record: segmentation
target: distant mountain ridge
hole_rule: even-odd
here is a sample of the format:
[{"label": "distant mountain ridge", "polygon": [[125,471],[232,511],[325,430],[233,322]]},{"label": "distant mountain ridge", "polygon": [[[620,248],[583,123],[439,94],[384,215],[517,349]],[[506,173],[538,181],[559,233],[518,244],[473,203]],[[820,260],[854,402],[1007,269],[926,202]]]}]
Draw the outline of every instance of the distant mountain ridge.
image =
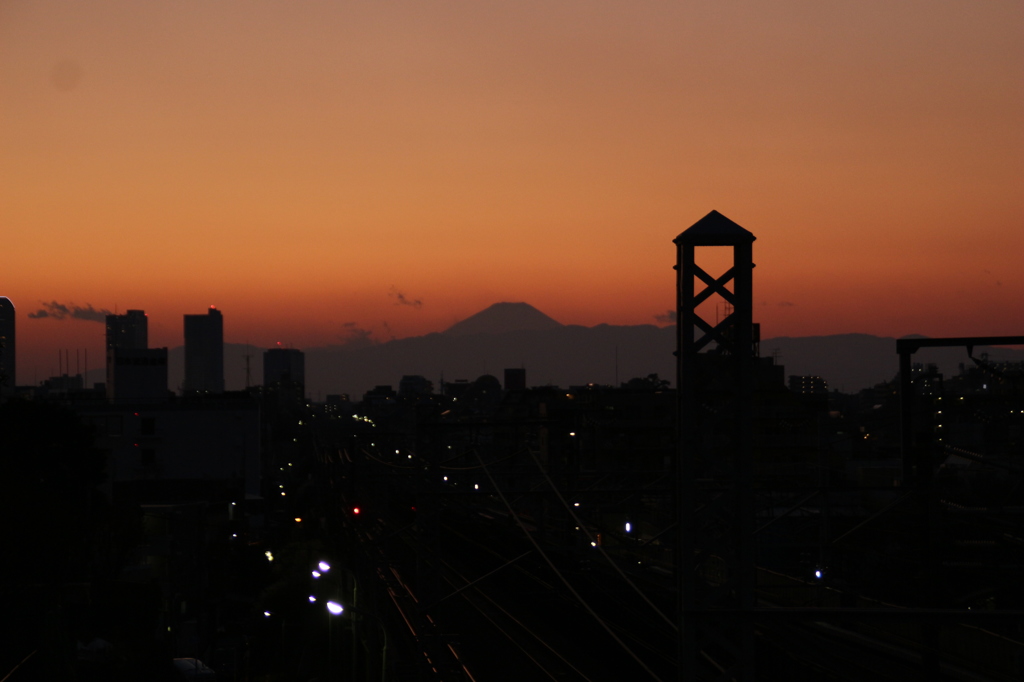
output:
[{"label": "distant mountain ridge", "polygon": [[441,333],[453,336],[465,336],[477,334],[499,334],[518,331],[531,331],[557,329],[563,325],[527,303],[499,302],[453,325]]},{"label": "distant mountain ridge", "polygon": [[[498,303],[441,332],[362,346],[336,346],[305,348],[307,394],[316,401],[328,394],[347,393],[355,401],[375,385],[390,384],[396,388],[403,374],[420,374],[434,382],[473,379],[489,373],[503,380],[504,368],[525,367],[527,386],[554,385],[565,387],[590,383],[615,385],[654,373],[675,383],[675,327],[598,325],[591,327],[562,324],[526,303]],[[768,338],[759,343],[762,357],[775,357],[785,368],[785,375],[822,375],[831,387],[850,394],[896,377],[898,366],[896,339],[865,334],[845,334],[826,336]],[[250,383],[262,384],[262,349],[241,344],[225,344],[224,359],[227,388],[234,390],[245,386],[245,355],[250,357]],[[963,348],[922,349],[914,357],[914,362],[935,363],[946,376],[956,375],[960,363],[971,363]],[[183,374],[183,348],[170,349],[169,384],[173,390],[181,386]],[[974,356],[987,352],[993,360],[1024,361],[1024,351],[1011,349],[975,347]]]}]

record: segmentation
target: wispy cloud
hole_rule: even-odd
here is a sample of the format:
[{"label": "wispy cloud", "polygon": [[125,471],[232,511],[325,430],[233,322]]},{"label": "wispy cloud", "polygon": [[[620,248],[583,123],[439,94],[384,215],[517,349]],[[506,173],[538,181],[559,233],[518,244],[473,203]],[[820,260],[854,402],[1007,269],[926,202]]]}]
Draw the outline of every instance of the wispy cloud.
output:
[{"label": "wispy cloud", "polygon": [[389,297],[396,299],[395,305],[404,305],[416,308],[420,308],[423,304],[422,300],[409,298],[403,292],[399,291],[393,286],[392,286],[388,294]]},{"label": "wispy cloud", "polygon": [[677,322],[677,311],[673,310],[669,310],[662,314],[656,314],[654,317],[657,322],[664,324],[673,324]]},{"label": "wispy cloud", "polygon": [[780,301],[777,305],[780,307],[795,307],[796,304],[793,303],[788,301]]},{"label": "wispy cloud", "polygon": [[76,319],[104,323],[106,316],[112,314],[110,310],[94,308],[90,303],[84,308],[73,303],[67,304],[52,301],[42,303],[42,308],[28,314],[29,318],[34,319],[51,318],[59,320],[68,319]]}]

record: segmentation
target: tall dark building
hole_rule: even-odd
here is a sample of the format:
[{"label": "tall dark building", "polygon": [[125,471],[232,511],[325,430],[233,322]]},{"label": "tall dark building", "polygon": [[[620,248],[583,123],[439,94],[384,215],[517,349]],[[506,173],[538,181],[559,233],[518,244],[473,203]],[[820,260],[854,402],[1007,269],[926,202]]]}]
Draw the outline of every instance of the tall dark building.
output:
[{"label": "tall dark building", "polygon": [[263,352],[263,385],[267,387],[290,388],[296,390],[298,398],[304,396],[304,353],[296,349],[280,348],[272,348]]},{"label": "tall dark building", "polygon": [[128,310],[124,315],[106,315],[106,348],[143,349],[148,348],[148,318],[143,310]]},{"label": "tall dark building", "polygon": [[526,390],[526,372],[525,368],[506,368],[504,371],[504,391],[521,390]]},{"label": "tall dark building", "polygon": [[206,315],[184,315],[185,365],[184,392],[224,393],[223,341],[223,319],[221,313],[212,305]]},{"label": "tall dark building", "polygon": [[119,403],[144,403],[161,402],[167,400],[167,348],[148,349],[148,318],[143,310],[128,310],[124,315],[106,315],[106,392],[108,400]]},{"label": "tall dark building", "polygon": [[106,316],[106,382],[108,399],[113,400],[118,379],[123,379],[123,373],[118,374],[114,368],[126,366],[124,361],[118,362],[117,358],[119,350],[144,350],[148,348],[148,318],[143,310],[128,310],[124,315],[115,314]]},{"label": "tall dark building", "polygon": [[0,399],[13,394],[16,376],[15,331],[15,307],[8,297],[0,297]]}]

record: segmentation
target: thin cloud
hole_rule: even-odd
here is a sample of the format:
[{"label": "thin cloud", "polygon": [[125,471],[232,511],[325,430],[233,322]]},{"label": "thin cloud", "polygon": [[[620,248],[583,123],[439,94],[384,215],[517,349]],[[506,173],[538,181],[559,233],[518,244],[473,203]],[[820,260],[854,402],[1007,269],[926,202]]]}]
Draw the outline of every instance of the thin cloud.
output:
[{"label": "thin cloud", "polygon": [[402,292],[397,290],[395,287],[391,287],[388,296],[397,300],[396,301],[395,305],[404,305],[413,307],[419,309],[423,304],[422,300],[409,298]]},{"label": "thin cloud", "polygon": [[780,307],[795,307],[795,304],[791,302],[787,301],[780,301],[777,305]]},{"label": "thin cloud", "polygon": [[656,314],[654,317],[657,322],[664,324],[673,324],[677,322],[677,311],[673,310],[669,310],[662,314]]},{"label": "thin cloud", "polygon": [[52,301],[42,303],[42,308],[27,315],[31,319],[37,319],[50,318],[59,320],[74,319],[104,323],[107,315],[113,314],[108,309],[96,309],[90,303],[84,308],[73,303],[67,304]]}]

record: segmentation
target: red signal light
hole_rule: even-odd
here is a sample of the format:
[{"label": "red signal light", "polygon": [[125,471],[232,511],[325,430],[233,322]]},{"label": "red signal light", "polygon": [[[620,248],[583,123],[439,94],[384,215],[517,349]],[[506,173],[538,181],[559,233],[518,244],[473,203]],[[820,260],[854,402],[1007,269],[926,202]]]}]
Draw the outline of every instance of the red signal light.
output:
[{"label": "red signal light", "polygon": [[353,514],[358,515],[359,515],[361,511],[359,507],[354,507],[353,510]]}]

